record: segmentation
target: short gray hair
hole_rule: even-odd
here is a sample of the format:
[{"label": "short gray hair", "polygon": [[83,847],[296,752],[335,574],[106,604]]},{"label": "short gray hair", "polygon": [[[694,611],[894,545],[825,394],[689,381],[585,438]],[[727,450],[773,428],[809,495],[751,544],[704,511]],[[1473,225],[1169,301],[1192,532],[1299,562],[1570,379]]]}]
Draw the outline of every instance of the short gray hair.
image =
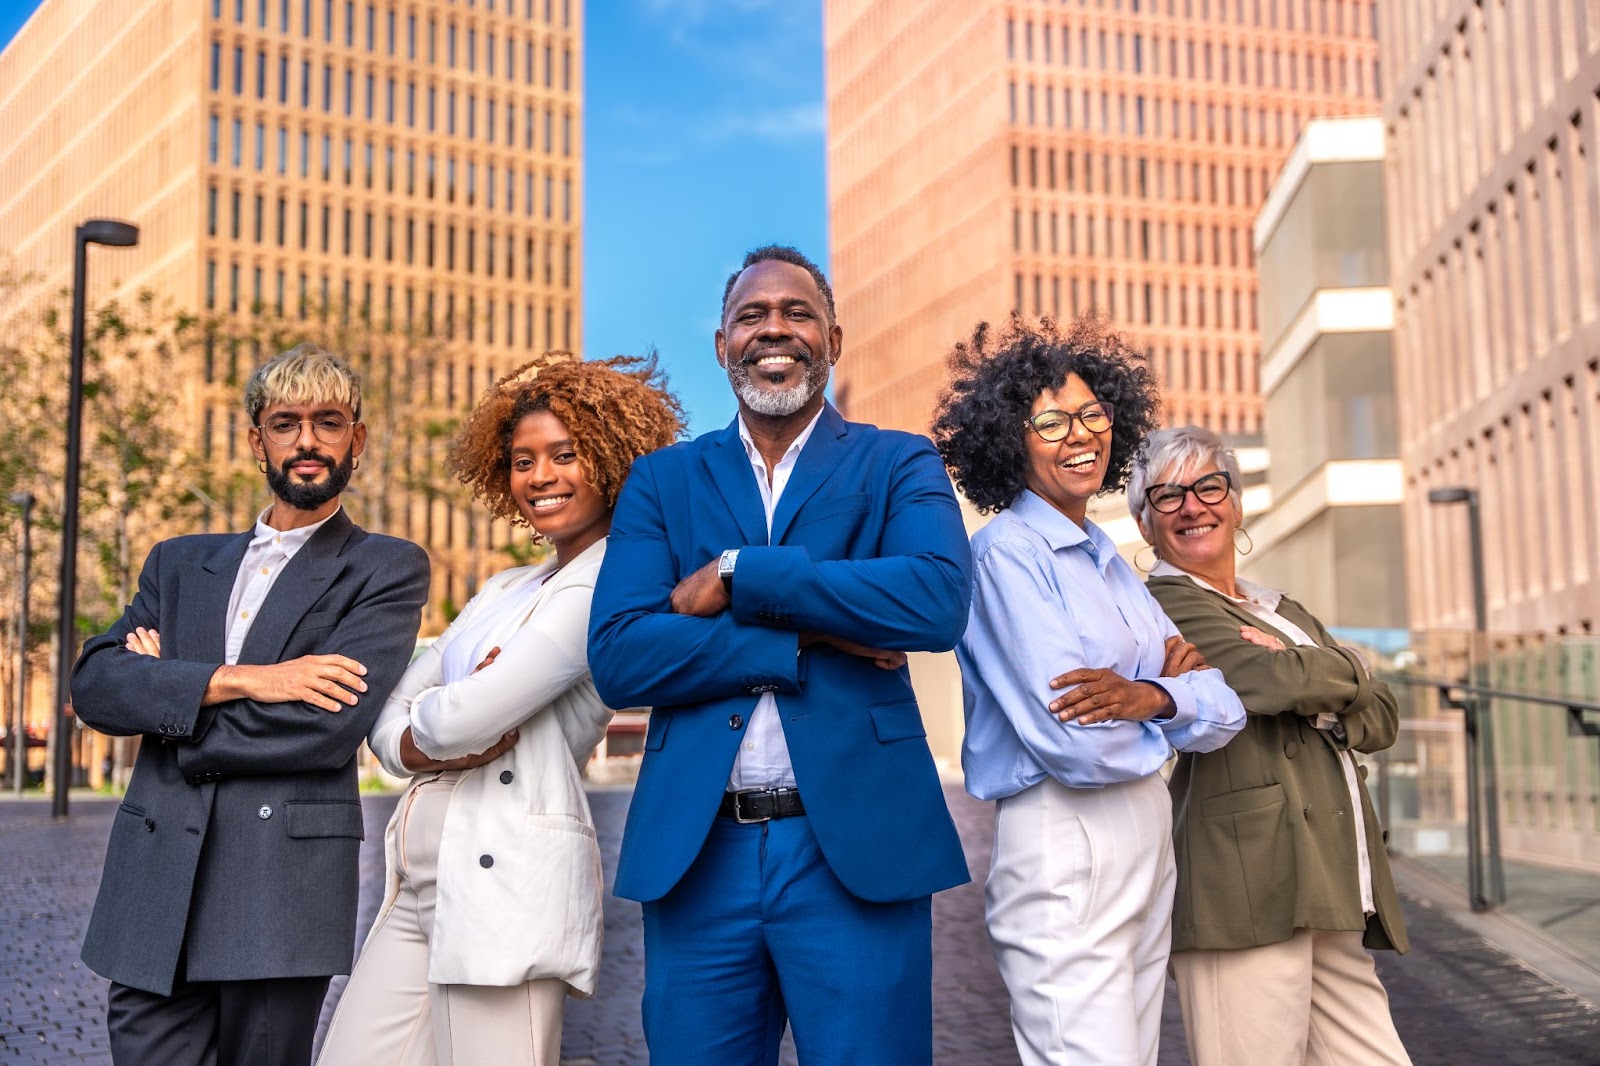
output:
[{"label": "short gray hair", "polygon": [[258,368],[246,383],[244,401],[251,425],[258,424],[262,410],[274,403],[293,405],[323,402],[342,403],[349,407],[356,422],[361,418],[361,379],[359,374],[342,359],[308,341],[280,354]]},{"label": "short gray hair", "polygon": [[1127,492],[1129,510],[1141,524],[1149,524],[1150,507],[1144,491],[1170,470],[1192,469],[1212,465],[1228,473],[1232,482],[1231,495],[1242,513],[1242,474],[1237,456],[1215,432],[1203,427],[1192,425],[1157,429],[1147,436],[1134,460]]}]

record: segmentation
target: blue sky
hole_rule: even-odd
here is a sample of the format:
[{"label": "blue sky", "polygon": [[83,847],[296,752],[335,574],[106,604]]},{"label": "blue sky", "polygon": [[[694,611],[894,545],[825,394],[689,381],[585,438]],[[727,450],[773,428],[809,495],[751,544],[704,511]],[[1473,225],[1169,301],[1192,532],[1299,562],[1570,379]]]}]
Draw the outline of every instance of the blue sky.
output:
[{"label": "blue sky", "polygon": [[[824,121],[820,3],[791,0],[594,0],[586,5],[584,300],[585,355],[636,353],[654,344],[690,414],[692,432],[705,432],[730,420],[735,407],[726,381],[714,359],[712,343],[724,280],[748,249],[767,242],[793,243],[827,268]],[[0,0],[0,43],[8,42],[38,4],[35,0]]]}]

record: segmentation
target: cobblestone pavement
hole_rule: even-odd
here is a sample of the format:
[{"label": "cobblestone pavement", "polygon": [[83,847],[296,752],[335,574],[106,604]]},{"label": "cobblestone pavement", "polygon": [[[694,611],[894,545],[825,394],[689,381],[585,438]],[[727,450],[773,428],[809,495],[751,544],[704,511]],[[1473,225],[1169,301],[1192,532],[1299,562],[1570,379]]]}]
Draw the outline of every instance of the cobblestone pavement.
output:
[{"label": "cobblestone pavement", "polygon": [[[91,905],[115,801],[78,800],[67,824],[53,823],[45,803],[0,801],[0,1063],[109,1063],[103,1026],[104,984],[77,961],[79,941]],[[1600,1066],[1600,1011],[1493,948],[1420,899],[1405,898],[1414,951],[1403,959],[1380,954],[1379,969],[1389,990],[1398,1028],[1418,1066]],[[978,881],[935,897],[934,910],[935,1050],[939,1066],[1015,1066],[1005,998],[982,928],[982,872],[988,868],[991,810],[950,785],[949,799]],[[638,1021],[642,974],[639,908],[634,904],[608,897],[600,996],[588,1001],[569,1000],[563,1048],[564,1066],[624,1066],[648,1061]],[[366,799],[367,839],[363,852],[362,923],[371,922],[381,886],[381,834],[395,797],[376,796]],[[613,870],[629,793],[627,789],[600,789],[591,794],[608,878]],[[1162,1031],[1161,1066],[1187,1066],[1181,1027],[1170,987]],[[793,1049],[787,1048],[783,1062],[794,1064]]]}]

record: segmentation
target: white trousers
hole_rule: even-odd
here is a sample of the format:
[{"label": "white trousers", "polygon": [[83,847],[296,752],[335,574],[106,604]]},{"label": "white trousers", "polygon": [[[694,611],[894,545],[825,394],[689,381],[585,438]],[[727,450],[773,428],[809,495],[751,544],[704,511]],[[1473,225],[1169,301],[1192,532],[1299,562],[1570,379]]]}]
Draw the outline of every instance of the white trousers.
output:
[{"label": "white trousers", "polygon": [[1395,1029],[1386,994],[1359,933],[1301,930],[1282,943],[1235,950],[1187,950],[1171,956],[1193,1066],[1410,1066],[1411,1062]]},{"label": "white trousers", "polygon": [[1171,842],[1171,805],[1167,788],[1158,774],[1098,789],[1069,789],[1050,778],[997,803],[993,859],[986,892],[988,929],[999,968],[1009,993],[1015,1039],[1023,1066],[1154,1066],[1157,1054],[1176,872]]},{"label": "white trousers", "polygon": [[319,1066],[558,1066],[566,984],[558,980],[541,980],[510,987],[429,984],[427,980],[428,944],[434,921],[438,849],[455,774],[420,783],[406,793],[400,831],[400,894],[366,943],[338,1005],[318,1059]]}]

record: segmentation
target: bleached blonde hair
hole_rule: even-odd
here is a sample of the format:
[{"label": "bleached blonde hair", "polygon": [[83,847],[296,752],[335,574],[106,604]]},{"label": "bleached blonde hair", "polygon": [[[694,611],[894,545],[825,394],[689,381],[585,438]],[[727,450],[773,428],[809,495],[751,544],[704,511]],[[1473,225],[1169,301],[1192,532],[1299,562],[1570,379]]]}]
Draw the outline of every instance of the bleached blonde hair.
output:
[{"label": "bleached blonde hair", "polygon": [[361,416],[361,377],[355,370],[340,358],[308,341],[276,356],[255,370],[245,386],[244,401],[251,425],[258,425],[261,412],[271,404],[300,405],[321,402],[343,403],[351,409],[354,419],[359,421]]}]

